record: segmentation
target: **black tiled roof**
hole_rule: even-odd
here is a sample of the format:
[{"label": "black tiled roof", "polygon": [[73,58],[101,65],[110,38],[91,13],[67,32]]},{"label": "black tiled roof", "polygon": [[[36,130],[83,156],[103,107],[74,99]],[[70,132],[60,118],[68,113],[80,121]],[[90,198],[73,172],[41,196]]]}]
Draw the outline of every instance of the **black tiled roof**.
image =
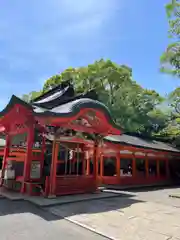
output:
[{"label": "black tiled roof", "polygon": [[71,114],[74,110],[75,109],[80,109],[85,105],[89,105],[89,103],[92,107],[94,104],[94,108],[98,107],[99,106],[105,108],[108,112],[108,108],[105,105],[98,101],[87,98],[80,98],[82,99],[77,99],[66,103],[61,105],[59,105],[51,109],[47,109],[40,107],[39,107],[32,105],[35,113],[43,113],[60,114]]},{"label": "black tiled roof", "polygon": [[104,138],[106,140],[115,143],[119,144],[118,143],[126,145],[130,145],[133,146],[146,148],[150,149],[166,151],[175,152],[180,152],[180,150],[175,147],[171,145],[170,144],[155,140],[151,139],[147,140],[140,137],[128,135],[127,134],[123,134],[121,135],[111,135]]},{"label": "black tiled roof", "polygon": [[112,118],[108,108],[102,103],[97,100],[97,94],[92,90],[84,94],[78,95],[76,97],[73,85],[69,82],[63,83],[39,97],[35,99],[30,103],[25,102],[19,98],[13,95],[10,101],[6,107],[0,113],[0,117],[7,113],[13,106],[17,104],[22,105],[26,108],[33,112],[33,115],[38,118],[39,117],[60,117],[65,118],[72,117],[76,115],[83,109],[94,109],[98,110],[102,112],[106,118],[107,122],[112,126],[109,130],[113,133],[120,132],[120,128],[116,125]]},{"label": "black tiled roof", "polygon": [[64,82],[35,99],[31,102],[31,105],[46,109],[52,109],[68,103],[79,99],[88,98],[92,100],[98,100],[98,98],[96,92],[93,90],[86,92],[88,93],[77,95],[75,95],[75,93],[73,85],[68,81],[66,82]]}]

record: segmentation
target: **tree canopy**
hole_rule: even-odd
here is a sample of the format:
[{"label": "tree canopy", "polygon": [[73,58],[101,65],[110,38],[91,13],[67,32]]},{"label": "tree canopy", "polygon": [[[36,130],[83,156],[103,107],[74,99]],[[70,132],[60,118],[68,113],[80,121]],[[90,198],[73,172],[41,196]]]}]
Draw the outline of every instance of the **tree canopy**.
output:
[{"label": "tree canopy", "polygon": [[[166,5],[166,12],[169,23],[169,37],[171,38],[172,42],[168,45],[166,50],[162,55],[160,61],[161,59],[161,71],[175,76],[180,78],[180,1],[178,0],[172,0],[167,4]],[[169,117],[167,126],[160,131],[159,135],[166,137],[177,144],[180,145],[180,88],[176,88],[172,93],[170,93],[167,100],[169,108]]]},{"label": "tree canopy", "polygon": [[33,91],[28,94],[24,94],[22,97],[22,98],[25,102],[29,102],[34,99],[38,97],[42,94],[42,91],[36,92],[38,91]]},{"label": "tree canopy", "polygon": [[113,117],[118,124],[123,128],[125,132],[133,133],[135,132],[139,134],[151,137],[154,136],[167,136],[169,131],[169,125],[174,116],[171,112],[175,110],[173,105],[178,98],[172,100],[172,96],[168,98],[168,102],[166,107],[163,106],[165,99],[153,90],[145,89],[139,85],[133,80],[131,68],[125,65],[119,65],[109,60],[101,59],[85,67],[73,68],[68,68],[60,74],[55,75],[45,81],[42,91],[33,91],[29,94],[25,94],[23,97],[24,100],[29,101],[54,87],[62,82],[70,79],[74,85],[76,93],[78,94],[86,92],[92,89],[95,89],[98,95],[100,101],[102,101],[110,110]]},{"label": "tree canopy", "polygon": [[179,0],[171,0],[166,6],[166,11],[169,22],[169,36],[172,40],[172,43],[168,45],[168,46],[165,52],[162,54],[161,59],[161,71],[167,73],[180,77],[180,30],[180,4]]}]

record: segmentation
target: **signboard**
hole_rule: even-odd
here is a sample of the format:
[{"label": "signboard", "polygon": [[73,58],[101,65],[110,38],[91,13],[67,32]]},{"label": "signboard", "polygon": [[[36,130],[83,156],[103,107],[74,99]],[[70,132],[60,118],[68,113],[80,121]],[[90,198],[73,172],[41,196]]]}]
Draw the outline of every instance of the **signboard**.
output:
[{"label": "signboard", "polygon": [[4,178],[7,179],[15,179],[15,171],[16,170],[6,169],[4,174]]},{"label": "signboard", "polygon": [[31,165],[31,169],[30,178],[33,179],[39,179],[41,176],[41,166],[40,161],[32,161]]},{"label": "signboard", "polygon": [[14,170],[12,165],[12,161],[8,161],[6,167],[4,175],[5,180],[6,179],[15,179],[15,170]]}]

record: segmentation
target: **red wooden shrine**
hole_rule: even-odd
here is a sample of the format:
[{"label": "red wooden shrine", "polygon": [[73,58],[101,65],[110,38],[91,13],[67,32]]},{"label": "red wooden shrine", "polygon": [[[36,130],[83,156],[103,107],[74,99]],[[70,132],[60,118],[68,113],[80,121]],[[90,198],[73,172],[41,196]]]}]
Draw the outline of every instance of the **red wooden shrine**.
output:
[{"label": "red wooden shrine", "polygon": [[[103,142],[99,147],[98,170],[98,179],[99,185],[113,185],[118,187],[144,185],[153,185],[166,184],[171,182],[176,172],[180,170],[179,168],[180,150],[168,144],[161,142],[150,140],[146,141],[140,138],[127,135],[123,134],[119,136],[113,136],[105,138]],[[90,171],[90,166],[92,158],[92,150],[90,147],[87,162],[87,175]]]},{"label": "red wooden shrine", "polygon": [[[1,186],[11,189],[30,194],[42,194],[46,196],[52,196],[96,191],[98,184],[98,168],[97,164],[98,160],[100,136],[105,136],[111,134],[120,134],[121,132],[113,121],[107,108],[97,100],[96,94],[92,91],[80,96],[75,96],[74,89],[70,82],[65,82],[34,100],[33,102],[27,103],[13,95],[9,103],[6,107],[0,114],[0,131],[6,135],[6,145],[4,150],[1,177]],[[86,133],[94,136],[93,147],[93,174],[87,174],[87,164],[86,157],[88,149],[88,144],[77,135],[81,132]]]},{"label": "red wooden shrine", "polygon": [[[97,96],[92,91],[80,96],[75,96],[73,86],[67,81],[39,97],[30,103],[26,103],[15,96],[12,97],[9,103],[6,107],[0,114],[0,132],[6,136],[6,144],[5,148],[0,148],[0,157],[3,156],[1,175],[1,186],[32,195],[38,195],[51,196],[80,193],[96,191],[97,187],[102,184],[109,185],[123,186],[136,185],[152,185],[160,183],[165,183],[171,179],[170,172],[170,164],[175,160],[180,159],[180,151],[166,144],[158,143],[150,144],[150,141],[144,142],[139,139],[123,134],[114,123],[107,108],[97,100]],[[95,140],[88,140],[87,134]],[[108,138],[107,135],[115,135]]]}]

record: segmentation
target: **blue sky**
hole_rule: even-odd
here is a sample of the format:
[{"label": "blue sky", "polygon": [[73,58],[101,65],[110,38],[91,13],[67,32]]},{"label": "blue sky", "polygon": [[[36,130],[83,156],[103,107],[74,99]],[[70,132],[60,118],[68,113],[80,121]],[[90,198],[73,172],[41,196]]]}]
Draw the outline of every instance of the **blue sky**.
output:
[{"label": "blue sky", "polygon": [[39,90],[47,78],[62,71],[69,66],[73,67],[84,66],[100,58],[108,58],[120,64],[126,64],[133,68],[133,78],[144,87],[154,89],[163,94],[167,93],[180,85],[180,80],[175,79],[159,73],[159,58],[169,41],[167,35],[168,25],[165,13],[164,6],[168,0],[160,0],[156,1],[144,0],[54,0],[36,0],[26,1],[22,0],[10,1],[1,0],[0,13],[0,108],[2,109],[7,103],[12,94],[20,96],[33,90]]}]

